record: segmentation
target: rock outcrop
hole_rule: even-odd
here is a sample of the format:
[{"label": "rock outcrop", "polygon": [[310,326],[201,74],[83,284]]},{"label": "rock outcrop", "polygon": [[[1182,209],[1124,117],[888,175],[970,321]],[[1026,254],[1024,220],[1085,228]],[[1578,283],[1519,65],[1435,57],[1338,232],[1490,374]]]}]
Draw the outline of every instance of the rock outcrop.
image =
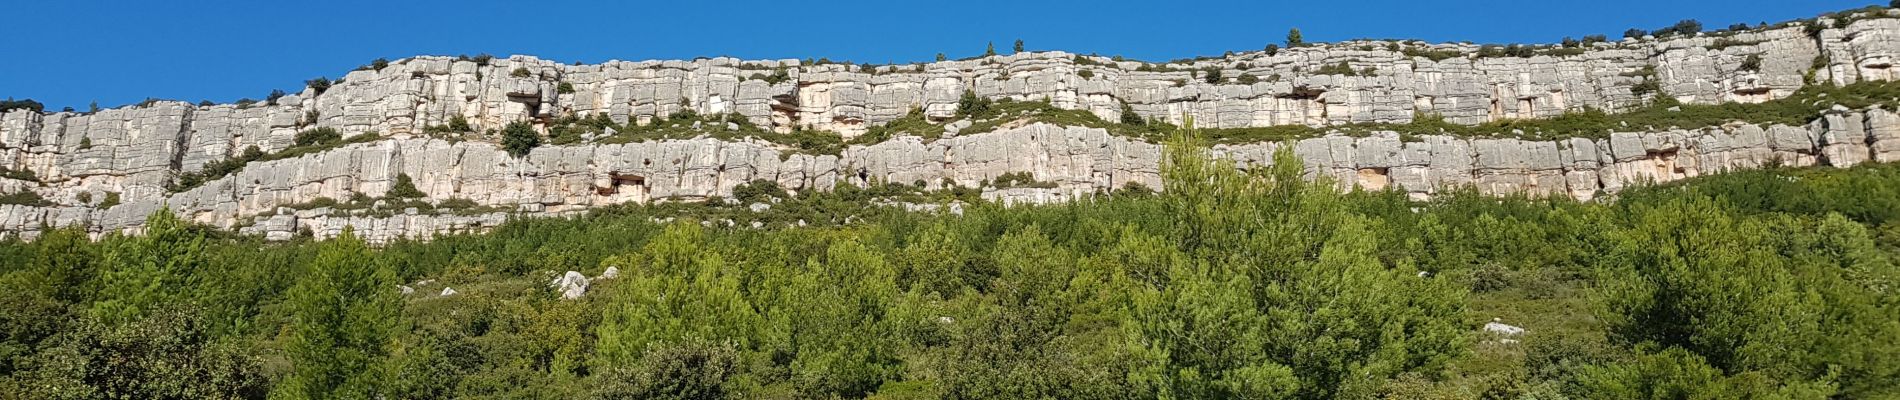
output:
[{"label": "rock outcrop", "polygon": [[[1409,122],[1417,115],[1437,115],[1458,124],[1549,117],[1585,109],[1619,111],[1644,103],[1638,85],[1651,85],[1685,103],[1760,102],[1788,96],[1812,82],[1847,83],[1896,79],[1892,64],[1900,52],[1900,13],[1863,14],[1840,26],[1823,17],[1818,32],[1799,24],[1716,35],[1592,44],[1572,52],[1528,57],[1479,57],[1474,45],[1375,41],[1335,43],[1158,65],[1058,52],[1041,52],[911,65],[867,66],[722,58],[569,65],[524,56],[487,60],[424,56],[351,72],[338,82],[256,104],[196,106],[171,100],[87,113],[17,110],[0,114],[0,167],[32,172],[33,180],[0,177],[0,194],[34,192],[51,204],[0,205],[0,231],[30,237],[48,226],[82,226],[94,232],[137,232],[146,215],[166,205],[193,221],[282,240],[302,231],[328,238],[349,227],[374,242],[485,230],[515,215],[564,215],[626,202],[687,201],[729,195],[734,186],[761,178],[798,191],[874,182],[977,185],[1006,173],[1025,172],[1055,187],[993,189],[984,196],[1008,203],[1061,201],[1135,183],[1160,189],[1161,146],[1096,129],[1038,124],[929,140],[907,135],[829,155],[796,154],[766,141],[702,138],[618,144],[545,145],[517,158],[490,143],[433,135],[426,128],[465,119],[478,132],[525,120],[544,132],[556,118],[605,116],[617,123],[645,123],[685,109],[701,114],[734,114],[773,130],[818,129],[852,136],[918,109],[934,121],[951,117],[963,92],[996,99],[1040,100],[1114,121],[1127,109],[1147,118],[1219,128]],[[1465,184],[1484,192],[1591,199],[1640,182],[1660,182],[1768,164],[1847,166],[1900,159],[1900,115],[1877,108],[1834,110],[1806,126],[1731,124],[1715,128],[1621,131],[1603,137],[1555,140],[1471,139],[1417,132],[1380,132],[1359,137],[1338,134],[1283,143],[1221,145],[1213,150],[1246,166],[1270,162],[1273,151],[1290,145],[1314,177],[1330,177],[1343,188],[1400,189],[1420,199]],[[168,190],[174,177],[238,155],[249,146],[271,153],[291,147],[297,131],[331,127],[347,136],[378,135],[337,149],[248,164],[236,172],[183,191]],[[476,207],[456,212],[404,212],[390,215],[320,207],[321,201],[384,195],[406,174],[430,202],[455,199]],[[1212,69],[1228,79],[1205,79]]]}]

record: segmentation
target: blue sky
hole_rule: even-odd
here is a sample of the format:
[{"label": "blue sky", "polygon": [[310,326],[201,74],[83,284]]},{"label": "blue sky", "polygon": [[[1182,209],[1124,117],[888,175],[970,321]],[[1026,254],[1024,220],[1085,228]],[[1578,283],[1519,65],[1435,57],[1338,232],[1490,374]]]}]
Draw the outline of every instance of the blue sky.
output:
[{"label": "blue sky", "polygon": [[1163,60],[1258,48],[1281,41],[1289,27],[1301,28],[1309,42],[1363,38],[1407,38],[1494,43],[1547,43],[1569,36],[1604,34],[1615,37],[1630,27],[1654,29],[1691,17],[1713,30],[1738,22],[1775,22],[1875,4],[1868,0],[1607,0],[1557,2],[1530,0],[1081,1],[667,1],[590,2],[568,1],[342,1],[336,2],[199,0],[195,1],[0,0],[10,38],[0,42],[0,97],[33,98],[53,109],[69,106],[83,110],[91,101],[110,108],[152,97],[196,101],[230,102],[243,97],[262,98],[273,89],[299,90],[303,80],[319,76],[336,77],[377,57],[395,59],[421,54],[527,54],[565,62],[688,58],[725,55],[747,58],[825,58],[877,63],[927,61],[940,51],[954,58],[980,54],[989,41],[1005,52],[1014,40],[1023,39],[1031,50],[1060,50]]}]

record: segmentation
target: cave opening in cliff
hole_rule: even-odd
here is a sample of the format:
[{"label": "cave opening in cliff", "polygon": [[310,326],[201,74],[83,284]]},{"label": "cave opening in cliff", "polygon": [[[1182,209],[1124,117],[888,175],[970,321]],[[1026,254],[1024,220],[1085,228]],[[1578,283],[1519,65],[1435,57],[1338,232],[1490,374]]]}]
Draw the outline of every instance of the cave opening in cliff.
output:
[{"label": "cave opening in cliff", "polygon": [[1357,171],[1356,184],[1361,190],[1372,191],[1379,191],[1384,190],[1391,186],[1391,180],[1388,168],[1380,167],[1375,167],[1371,168],[1362,168]]},{"label": "cave opening in cliff", "polygon": [[637,175],[615,173],[609,175],[608,185],[596,188],[596,195],[608,197],[609,203],[620,203],[629,202],[646,203],[649,191],[645,177]]}]

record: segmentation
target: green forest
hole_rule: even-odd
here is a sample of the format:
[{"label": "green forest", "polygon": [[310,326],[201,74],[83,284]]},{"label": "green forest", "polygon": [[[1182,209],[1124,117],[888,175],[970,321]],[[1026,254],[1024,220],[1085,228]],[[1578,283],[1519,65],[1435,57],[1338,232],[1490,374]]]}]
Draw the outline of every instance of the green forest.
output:
[{"label": "green forest", "polygon": [[[743,197],[780,201],[774,210],[802,210],[811,226],[700,223],[739,214],[719,205],[620,206],[573,218],[515,220],[489,233],[371,246],[354,237],[272,243],[195,226],[163,211],[150,217],[144,235],[92,239],[70,228],[0,247],[0,399],[632,399],[803,398],[948,399],[1331,399],[1883,399],[1900,397],[1900,303],[1894,262],[1900,258],[1900,165],[1870,165],[1847,169],[1770,168],[1632,189],[1600,202],[1482,196],[1466,189],[1419,203],[1398,192],[1338,192],[1330,183],[1305,181],[1298,160],[1283,152],[1273,165],[1245,170],[1207,155],[1198,139],[1179,135],[1170,142],[1162,191],[1128,190],[1066,204],[1006,207],[976,201],[961,214],[904,212],[861,204],[866,189],[791,195],[750,185]],[[611,267],[620,275],[594,281],[584,297],[565,301],[548,283],[569,269],[595,278]],[[1508,337],[1481,328],[1494,320],[1528,330]]]}]

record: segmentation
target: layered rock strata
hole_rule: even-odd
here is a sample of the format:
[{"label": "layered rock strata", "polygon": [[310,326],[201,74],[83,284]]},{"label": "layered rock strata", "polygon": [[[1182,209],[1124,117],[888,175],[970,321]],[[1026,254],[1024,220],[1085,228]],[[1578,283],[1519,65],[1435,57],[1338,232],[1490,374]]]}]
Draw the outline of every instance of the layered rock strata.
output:
[{"label": "layered rock strata", "polygon": [[[523,56],[489,60],[418,57],[351,72],[329,88],[313,87],[261,104],[196,106],[171,100],[88,113],[14,111],[0,114],[0,168],[33,172],[31,181],[0,177],[0,195],[32,191],[53,204],[0,206],[0,230],[30,236],[46,226],[80,225],[96,232],[136,230],[144,215],[165,204],[201,223],[276,236],[307,227],[320,236],[353,225],[379,240],[483,229],[514,213],[557,216],[607,204],[720,197],[740,183],[763,178],[797,190],[873,181],[976,184],[1006,172],[1029,172],[1057,189],[994,189],[986,195],[1005,202],[1054,202],[1134,182],[1158,188],[1159,145],[1114,136],[1100,130],[1039,125],[930,141],[908,136],[831,155],[791,154],[767,142],[704,139],[543,147],[517,159],[487,143],[433,139],[423,131],[461,117],[479,132],[524,120],[545,131],[556,117],[604,115],[618,123],[643,123],[686,109],[703,114],[734,113],[773,130],[820,129],[851,135],[919,109],[934,119],[949,118],[965,90],[991,99],[1042,100],[1116,121],[1126,109],[1148,118],[1218,127],[1405,122],[1429,113],[1459,124],[1553,116],[1585,109],[1619,111],[1641,104],[1645,82],[1686,103],[1757,102],[1784,97],[1813,82],[1892,81],[1893,59],[1900,54],[1900,19],[1879,13],[1809,31],[1801,24],[1729,34],[1592,44],[1576,54],[1478,58],[1474,45],[1361,40],[1158,65],[1053,51],[909,65],[868,66],[722,58],[570,65]],[[1637,182],[1665,181],[1770,163],[1841,166],[1900,159],[1900,129],[1892,112],[1877,109],[1837,111],[1806,126],[1756,126],[1740,123],[1715,128],[1614,133],[1603,139],[1539,141],[1421,135],[1419,141],[1401,141],[1399,133],[1304,139],[1291,144],[1314,176],[1328,175],[1346,187],[1397,188],[1421,197],[1467,184],[1486,192],[1593,198]],[[472,215],[359,215],[282,207],[387,192],[398,175],[409,175],[430,200],[461,199],[507,211]],[[234,174],[177,194],[166,190],[173,178],[256,147],[268,153],[289,148],[297,132],[321,127],[382,139],[300,157],[251,164]],[[1247,163],[1265,162],[1279,142],[1217,147],[1217,152]],[[92,207],[108,196],[122,204],[102,209]],[[1224,80],[1209,82],[1209,70],[1219,70]]]}]

